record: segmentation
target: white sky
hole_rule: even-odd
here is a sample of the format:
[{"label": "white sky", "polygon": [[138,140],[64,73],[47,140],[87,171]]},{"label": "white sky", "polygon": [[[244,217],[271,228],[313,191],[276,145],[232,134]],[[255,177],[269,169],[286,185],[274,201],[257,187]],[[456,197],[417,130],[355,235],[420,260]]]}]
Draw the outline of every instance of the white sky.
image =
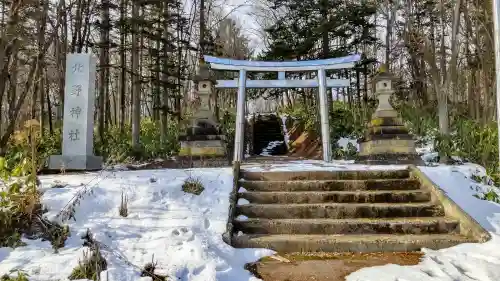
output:
[{"label": "white sky", "polygon": [[[219,7],[223,7],[224,15],[228,15],[230,18],[234,19],[241,28],[246,37],[250,39],[250,48],[255,49],[257,52],[263,49],[263,42],[261,34],[262,30],[260,26],[257,22],[255,16],[251,14],[255,10],[254,0],[214,0],[215,6]],[[185,5],[184,8],[185,12],[189,14],[193,0],[184,0]]]},{"label": "white sky", "polygon": [[[242,30],[246,37],[250,39],[250,48],[255,50],[255,55],[264,49],[263,29],[259,23],[259,17],[258,19],[259,10],[256,4],[260,0],[212,0],[216,3],[215,5],[224,9],[225,15],[235,20]],[[377,30],[377,36],[381,42],[385,42],[385,23],[386,21],[379,11],[377,22],[378,27]],[[377,58],[383,61],[385,51],[383,47],[382,47],[377,50]],[[190,9],[191,5],[189,4],[194,0],[184,0],[186,4],[185,7],[186,10]]]},{"label": "white sky", "polygon": [[225,14],[230,14],[230,17],[234,19],[241,26],[242,30],[246,36],[250,39],[250,45],[251,49],[256,49],[257,52],[263,49],[263,42],[261,34],[262,30],[260,26],[257,22],[255,16],[252,15],[255,6],[252,0],[226,0],[228,4],[224,6]]},{"label": "white sky", "polygon": [[[226,14],[228,14],[239,23],[244,33],[251,41],[250,47],[256,50],[256,53],[263,50],[264,46],[263,35],[262,37],[263,32],[262,28],[258,22],[256,11],[258,10],[255,4],[258,0],[215,0],[218,1],[223,1],[227,3],[224,7]],[[382,43],[385,39],[385,25],[386,21],[384,17],[379,14],[377,17],[377,25],[380,25],[377,29],[377,36]],[[377,52],[377,57],[383,60],[384,54],[385,53],[384,48],[380,48]]]}]

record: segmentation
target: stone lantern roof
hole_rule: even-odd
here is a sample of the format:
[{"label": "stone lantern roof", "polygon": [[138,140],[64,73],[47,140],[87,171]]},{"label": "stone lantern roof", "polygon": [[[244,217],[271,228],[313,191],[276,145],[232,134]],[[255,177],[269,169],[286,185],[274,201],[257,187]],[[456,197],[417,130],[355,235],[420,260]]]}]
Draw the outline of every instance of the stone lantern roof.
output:
[{"label": "stone lantern roof", "polygon": [[204,62],[200,62],[197,73],[194,77],[193,80],[195,82],[206,81],[210,81],[215,84],[216,80],[214,75],[213,74],[210,70],[209,64],[208,64]]},{"label": "stone lantern roof", "polygon": [[387,70],[387,68],[386,64],[382,64],[379,68],[378,72],[373,78],[373,83],[375,83],[381,80],[389,80],[393,81],[397,79]]}]

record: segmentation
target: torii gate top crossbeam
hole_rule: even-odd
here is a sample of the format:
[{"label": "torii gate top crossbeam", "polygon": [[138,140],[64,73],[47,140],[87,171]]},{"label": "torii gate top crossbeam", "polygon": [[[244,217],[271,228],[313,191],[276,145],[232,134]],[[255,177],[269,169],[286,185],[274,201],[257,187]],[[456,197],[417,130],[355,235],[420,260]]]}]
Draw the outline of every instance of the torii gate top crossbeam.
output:
[{"label": "torii gate top crossbeam", "polygon": [[232,70],[237,71],[242,70],[264,72],[270,72],[311,71],[322,69],[326,70],[333,69],[345,69],[354,67],[354,64],[362,58],[359,54],[336,58],[315,60],[299,61],[257,61],[237,60],[225,58],[221,58],[205,55],[204,58],[205,62],[210,63],[211,69],[228,70]]}]

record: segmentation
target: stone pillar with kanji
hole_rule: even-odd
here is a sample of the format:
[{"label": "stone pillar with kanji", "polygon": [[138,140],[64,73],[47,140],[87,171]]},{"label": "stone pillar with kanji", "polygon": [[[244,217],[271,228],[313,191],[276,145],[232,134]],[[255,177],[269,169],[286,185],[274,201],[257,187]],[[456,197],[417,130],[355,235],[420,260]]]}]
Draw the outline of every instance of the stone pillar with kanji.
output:
[{"label": "stone pillar with kanji", "polygon": [[190,105],[191,115],[187,123],[188,125],[184,134],[179,137],[181,146],[179,153],[181,157],[187,156],[195,158],[221,158],[225,157],[226,153],[224,145],[224,137],[219,132],[218,123],[215,115],[216,105],[214,96],[214,86],[216,81],[210,72],[209,66],[202,62],[199,67],[198,73],[193,80],[197,85],[193,101]]},{"label": "stone pillar with kanji", "polygon": [[49,169],[54,170],[100,170],[102,167],[102,157],[93,155],[94,110],[95,100],[96,70],[96,59],[91,53],[72,53],[67,55],[66,65],[65,84],[64,107],[62,141],[62,155],[53,155],[49,157]]},{"label": "stone pillar with kanji", "polygon": [[383,65],[373,80],[376,95],[378,99],[378,106],[372,116],[370,121],[367,126],[364,137],[359,140],[360,150],[358,157],[357,162],[369,164],[421,164],[422,160],[416,152],[414,139],[405,126],[401,117],[390,103],[390,97],[394,92],[394,88],[395,77],[387,71],[385,66]]}]

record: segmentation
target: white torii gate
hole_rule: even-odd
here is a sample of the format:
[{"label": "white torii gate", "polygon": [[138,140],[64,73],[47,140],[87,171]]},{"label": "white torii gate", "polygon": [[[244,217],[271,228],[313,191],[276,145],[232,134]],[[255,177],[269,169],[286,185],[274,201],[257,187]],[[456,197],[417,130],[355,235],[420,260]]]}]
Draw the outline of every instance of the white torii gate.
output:
[{"label": "white torii gate", "polygon": [[[204,56],[205,62],[209,63],[212,69],[239,71],[239,76],[238,80],[217,80],[216,88],[238,88],[234,153],[233,161],[241,162],[243,160],[244,150],[245,105],[246,99],[246,88],[319,88],[319,94],[322,143],[324,161],[331,162],[332,158],[332,154],[330,141],[329,118],[329,110],[327,102],[327,88],[339,88],[348,87],[350,82],[348,79],[326,79],[326,70],[353,68],[356,62],[360,60],[361,56],[357,54],[349,56],[329,59],[301,61],[289,61],[283,62],[234,60],[225,58],[220,58],[209,56]],[[285,80],[285,73],[295,71],[317,71],[317,79],[301,80]],[[279,80],[247,80],[247,71],[262,72],[278,72],[278,76]]]}]

